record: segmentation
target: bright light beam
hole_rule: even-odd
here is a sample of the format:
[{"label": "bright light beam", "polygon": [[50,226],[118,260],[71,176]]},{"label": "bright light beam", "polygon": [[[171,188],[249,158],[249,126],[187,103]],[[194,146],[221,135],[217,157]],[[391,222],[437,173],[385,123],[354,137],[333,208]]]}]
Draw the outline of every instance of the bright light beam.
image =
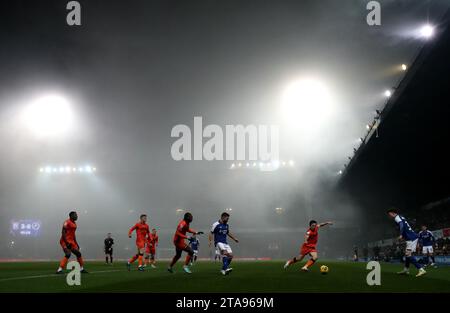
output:
[{"label": "bright light beam", "polygon": [[62,136],[68,133],[73,126],[74,118],[69,102],[63,97],[56,95],[48,95],[37,99],[27,106],[23,112],[22,119],[25,126],[38,138]]},{"label": "bright light beam", "polygon": [[332,110],[331,101],[331,97],[327,88],[322,82],[314,79],[303,79],[296,81],[287,86],[282,95],[281,113],[283,117],[289,125],[307,132],[316,130],[326,124]]}]

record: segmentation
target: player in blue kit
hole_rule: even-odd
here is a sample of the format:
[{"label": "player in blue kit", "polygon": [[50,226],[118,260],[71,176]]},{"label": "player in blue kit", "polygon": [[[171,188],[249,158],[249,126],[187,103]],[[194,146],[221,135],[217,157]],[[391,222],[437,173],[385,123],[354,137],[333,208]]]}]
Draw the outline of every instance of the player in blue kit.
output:
[{"label": "player in blue kit", "polygon": [[[422,253],[426,258],[427,262],[426,264],[428,265],[435,266],[435,261],[433,253],[434,253],[433,248],[435,242],[435,238],[432,232],[427,229],[427,226],[423,225],[419,234],[419,243],[421,244],[422,248]],[[431,261],[430,263],[430,259],[431,257]]]},{"label": "player in blue kit", "polygon": [[189,243],[189,245],[193,251],[194,253],[193,257],[191,260],[190,266],[191,265],[192,265],[196,262],[198,254],[198,250],[199,250],[200,243],[196,235],[194,235],[188,239]]},{"label": "player in blue kit", "polygon": [[212,225],[211,232],[209,236],[209,246],[211,246],[212,239],[214,238],[214,243],[217,249],[222,257],[223,266],[221,272],[223,275],[227,275],[233,270],[229,266],[231,262],[233,257],[231,248],[227,242],[227,237],[229,237],[237,243],[239,242],[229,231],[229,227],[228,222],[230,215],[224,211],[221,215],[220,220],[216,222]]},{"label": "player in blue kit", "polygon": [[400,233],[399,240],[406,240],[405,262],[404,269],[397,274],[408,275],[409,273],[409,267],[411,262],[418,270],[416,277],[423,276],[426,272],[423,268],[418,262],[413,254],[416,250],[418,241],[418,236],[412,229],[406,220],[403,216],[399,215],[397,210],[393,208],[388,210],[387,213],[396,223],[399,227]]}]

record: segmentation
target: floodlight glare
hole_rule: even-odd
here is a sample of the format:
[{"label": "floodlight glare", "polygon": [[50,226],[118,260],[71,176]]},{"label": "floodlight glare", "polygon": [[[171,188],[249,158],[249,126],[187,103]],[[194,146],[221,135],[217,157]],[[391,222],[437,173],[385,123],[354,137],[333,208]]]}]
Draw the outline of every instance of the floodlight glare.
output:
[{"label": "floodlight glare", "polygon": [[406,64],[402,64],[401,67],[402,70],[405,71],[407,70],[407,65]]},{"label": "floodlight glare", "polygon": [[391,98],[392,92],[390,90],[386,90],[384,93],[385,97],[389,98],[390,96]]},{"label": "floodlight glare", "polygon": [[64,135],[73,127],[74,116],[69,103],[65,98],[57,95],[49,95],[40,98],[34,101],[24,109],[22,117],[25,126],[37,137],[52,137]]},{"label": "floodlight glare", "polygon": [[427,38],[429,38],[433,36],[434,32],[434,27],[428,24],[425,25],[421,27],[423,28],[420,29],[420,33],[422,37]]},{"label": "floodlight glare", "polygon": [[314,79],[303,79],[294,82],[287,86],[282,95],[281,113],[283,117],[289,125],[297,128],[299,127],[306,131],[312,131],[326,124],[332,110],[331,101],[331,97],[327,88],[322,82]]}]

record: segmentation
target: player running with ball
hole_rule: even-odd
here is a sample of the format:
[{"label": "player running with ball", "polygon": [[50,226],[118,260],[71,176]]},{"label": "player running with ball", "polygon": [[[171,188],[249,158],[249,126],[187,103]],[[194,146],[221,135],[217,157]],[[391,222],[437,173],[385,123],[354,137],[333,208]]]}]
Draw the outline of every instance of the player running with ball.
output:
[{"label": "player running with ball", "polygon": [[216,222],[212,225],[211,232],[209,236],[209,246],[211,246],[212,238],[214,235],[214,244],[222,257],[223,266],[221,272],[224,276],[228,274],[233,270],[229,266],[233,258],[231,247],[227,244],[227,237],[229,237],[237,243],[240,241],[229,232],[229,228],[228,221],[230,215],[224,211],[221,215],[220,220]]},{"label": "player running with ball", "polygon": [[319,228],[328,225],[332,225],[332,222],[318,223],[312,219],[309,223],[309,228],[306,232],[305,236],[305,240],[301,248],[300,255],[289,260],[285,263],[284,268],[285,269],[294,263],[302,261],[305,256],[308,255],[311,257],[307,262],[300,270],[307,272],[312,265],[316,262],[318,257],[316,247],[318,240],[318,232]]}]

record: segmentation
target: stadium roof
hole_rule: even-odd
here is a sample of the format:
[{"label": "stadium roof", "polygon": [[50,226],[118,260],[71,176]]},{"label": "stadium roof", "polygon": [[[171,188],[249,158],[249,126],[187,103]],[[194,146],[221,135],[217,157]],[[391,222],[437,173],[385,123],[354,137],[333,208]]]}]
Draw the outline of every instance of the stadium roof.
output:
[{"label": "stadium roof", "polygon": [[447,11],[437,28],[436,36],[426,43],[402,80],[394,91],[385,108],[381,113],[377,129],[372,131],[346,168],[339,183],[340,188],[347,191],[367,209],[384,210],[387,206],[394,205],[406,210],[412,210],[449,196],[450,160],[450,94],[449,82],[450,68],[450,11]]}]

